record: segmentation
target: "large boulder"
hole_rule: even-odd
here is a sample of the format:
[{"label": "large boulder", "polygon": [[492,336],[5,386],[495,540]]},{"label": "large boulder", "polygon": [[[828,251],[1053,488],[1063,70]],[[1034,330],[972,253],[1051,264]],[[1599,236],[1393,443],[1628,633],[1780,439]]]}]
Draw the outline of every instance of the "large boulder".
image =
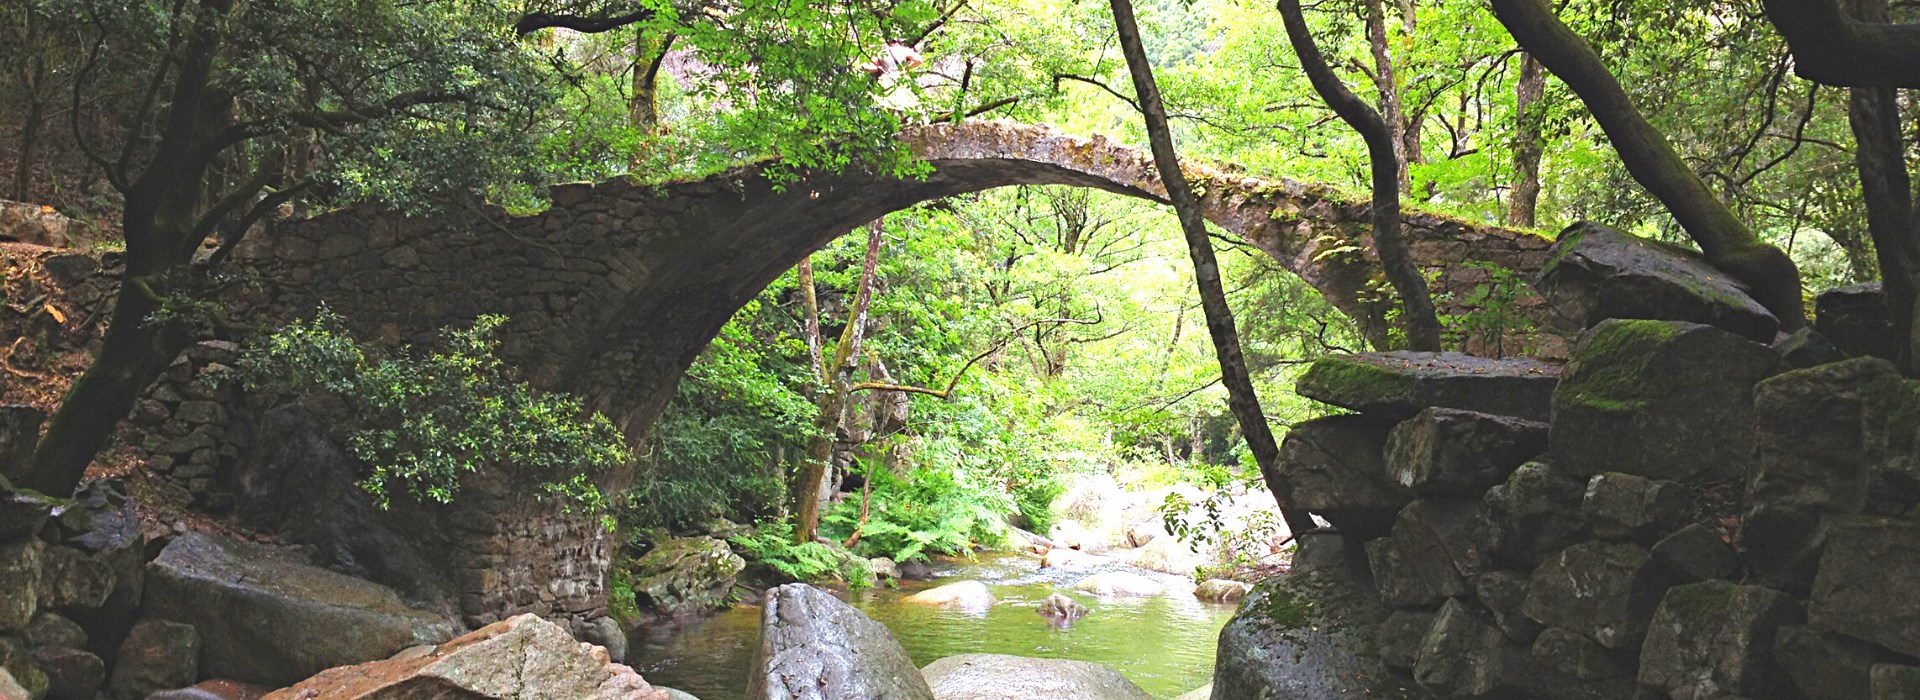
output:
[{"label": "large boulder", "polygon": [[1745,475],[1753,451],[1755,423],[1752,394],[1755,384],[1772,374],[1781,360],[1771,349],[1712,326],[1676,322],[1608,319],[1582,337],[1554,395],[1549,453],[1557,466],[1581,477],[1612,471],[1686,483],[1735,480]]},{"label": "large boulder", "polygon": [[933,700],[934,696],[926,681],[888,629],[822,590],[803,584],[789,584],[769,591],[762,609],[760,643],[750,675],[747,700]]},{"label": "large boulder", "polygon": [[1046,567],[1059,568],[1071,570],[1092,570],[1111,563],[1110,558],[1086,553],[1079,550],[1063,548],[1055,548],[1047,551],[1042,560],[1042,565]]},{"label": "large boulder", "polygon": [[726,542],[709,536],[666,540],[642,557],[624,565],[628,582],[642,610],[669,617],[698,615],[724,607],[736,577],[745,567],[745,561],[731,550]]},{"label": "large boulder", "polygon": [[1413,676],[1420,685],[1448,697],[1487,697],[1499,694],[1524,694],[1526,688],[1538,685],[1533,661],[1524,648],[1506,639],[1499,628],[1485,614],[1456,599],[1449,599],[1441,607],[1418,648]]},{"label": "large boulder", "polygon": [[1673,245],[1636,237],[1590,222],[1579,222],[1565,229],[1549,252],[1548,261],[1541,271],[1537,285],[1560,315],[1576,327],[1591,327],[1607,319],[1646,319],[1681,321],[1718,326],[1757,342],[1771,342],[1780,324],[1778,319],[1751,296],[1745,285],[1710,264],[1698,253]]},{"label": "large boulder", "polygon": [[439,700],[445,698],[516,700],[528,698],[566,698],[582,700],[667,700],[667,693],[652,687],[629,667],[611,662],[603,648],[574,640],[562,627],[531,614],[522,614],[461,636],[426,653],[326,670],[297,684],[266,695],[262,700]]},{"label": "large boulder", "polygon": [[1552,463],[1535,461],[1523,465],[1510,474],[1505,483],[1488,490],[1483,499],[1488,530],[1489,546],[1494,554],[1530,569],[1556,552],[1578,541],[1584,534],[1584,524],[1579,515],[1585,489],[1585,480],[1569,473]]},{"label": "large boulder", "polygon": [[1322,402],[1396,421],[1408,419],[1428,408],[1441,407],[1520,417],[1531,420],[1546,420],[1549,415],[1550,397],[1559,374],[1559,366],[1522,358],[1494,360],[1453,353],[1394,351],[1331,356],[1316,360],[1296,383],[1297,393]]},{"label": "large boulder", "polygon": [[1882,283],[1877,281],[1836,288],[1820,294],[1816,299],[1815,329],[1846,354],[1857,357],[1869,356],[1892,360],[1897,357],[1900,339],[1895,338]]},{"label": "large boulder", "polygon": [[1377,654],[1369,632],[1388,615],[1371,591],[1361,548],[1342,534],[1303,534],[1292,572],[1257,583],[1220,633],[1212,695],[1214,700],[1257,700],[1275,698],[1294,700],[1371,700],[1379,698],[1418,697],[1417,691],[1386,667]]},{"label": "large boulder", "polygon": [[1395,421],[1362,414],[1343,414],[1300,422],[1288,430],[1280,447],[1280,463],[1287,476],[1293,506],[1317,514],[1342,529],[1364,538],[1386,534],[1396,513],[1412,499],[1412,491],[1392,481],[1387,471],[1384,450]]},{"label": "large boulder", "polygon": [[1144,575],[1125,571],[1108,571],[1089,576],[1074,584],[1073,589],[1082,592],[1104,597],[1141,597],[1161,595],[1167,592],[1166,585],[1155,579]]},{"label": "large boulder", "polygon": [[1392,429],[1386,448],[1387,469],[1392,480],[1422,496],[1480,497],[1491,486],[1502,483],[1516,467],[1546,451],[1548,427],[1545,423],[1504,416],[1446,408],[1429,408]]},{"label": "large boulder", "polygon": [[1528,595],[1521,609],[1527,616],[1543,624],[1580,633],[1613,650],[1638,649],[1665,591],[1677,581],[1675,576],[1652,558],[1646,549],[1630,544],[1584,543],[1570,547],[1534,571],[1528,582]]},{"label": "large boulder", "polygon": [[1391,536],[1368,542],[1365,547],[1382,602],[1396,608],[1426,607],[1439,604],[1446,598],[1464,596],[1472,593],[1467,581],[1486,565],[1481,504],[1478,500],[1452,499],[1419,499],[1408,505],[1397,517]]},{"label": "large boulder", "polygon": [[1034,700],[1040,698],[1072,698],[1076,700],[1151,700],[1151,696],[1113,669],[1096,663],[1062,659],[1047,659],[995,654],[964,654],[939,659],[923,667],[922,672],[936,700]]},{"label": "large boulder", "polygon": [[117,695],[123,697],[143,697],[155,691],[186,686],[198,678],[200,639],[198,632],[190,625],[149,618],[136,622],[119,648],[108,686]]},{"label": "large boulder", "polygon": [[1834,528],[1820,562],[1808,609],[1808,623],[1815,628],[1866,640],[1907,656],[1920,656],[1920,605],[1914,604],[1914,582],[1920,579],[1920,523],[1894,518],[1854,517]]},{"label": "large boulder", "polygon": [[1829,515],[1864,512],[1901,513],[1913,505],[1915,484],[1905,477],[1913,452],[1920,397],[1889,362],[1876,358],[1861,358],[1782,373],[1758,384],[1754,394],[1759,427],[1755,464],[1748,475],[1741,537],[1748,559],[1764,584],[1802,593],[1812,579]]},{"label": "large boulder", "polygon": [[1639,683],[1664,689],[1672,700],[1711,700],[1727,695],[1755,696],[1782,686],[1785,679],[1772,659],[1776,631],[1783,625],[1797,622],[1801,614],[1797,604],[1787,594],[1757,586],[1744,586],[1722,581],[1709,581],[1670,588],[1664,597],[1640,653]]},{"label": "large boulder", "polygon": [[290,684],[329,668],[384,658],[403,648],[446,641],[457,627],[448,619],[406,607],[392,589],[312,565],[289,551],[191,531],[173,540],[150,565],[144,606],[148,616],[192,625],[200,633],[207,675],[274,686]]},{"label": "large boulder", "polygon": [[1868,697],[1871,669],[1879,653],[1872,644],[1841,635],[1819,631],[1805,625],[1788,625],[1776,631],[1773,656],[1796,687],[1810,700],[1847,700]]},{"label": "large boulder", "polygon": [[1206,561],[1206,556],[1191,544],[1177,537],[1157,537],[1138,549],[1132,556],[1132,564],[1137,567],[1159,572],[1184,575],[1189,574]]},{"label": "large boulder", "polygon": [[938,607],[956,608],[973,612],[984,612],[992,607],[997,601],[990,589],[982,581],[966,580],[940,586],[913,594],[904,598],[902,602]]}]

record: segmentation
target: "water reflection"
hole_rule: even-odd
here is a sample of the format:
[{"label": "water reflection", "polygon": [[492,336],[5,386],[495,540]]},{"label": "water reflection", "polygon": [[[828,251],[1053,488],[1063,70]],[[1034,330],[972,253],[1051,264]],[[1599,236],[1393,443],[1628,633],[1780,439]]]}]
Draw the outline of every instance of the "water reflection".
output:
[{"label": "water reflection", "polygon": [[[1103,599],[1069,590],[1073,583],[1095,572],[1040,568],[1036,559],[1011,555],[983,555],[979,561],[937,564],[935,582],[908,582],[899,590],[868,591],[849,597],[852,604],[891,629],[917,665],[961,653],[995,653],[1091,661],[1111,666],[1158,698],[1172,697],[1205,684],[1211,678],[1217,633],[1231,615],[1233,606],[1204,603],[1192,597],[1184,578],[1113,565],[1108,567],[1156,577],[1174,592],[1160,597]],[[632,663],[649,681],[692,693],[704,700],[741,700],[758,638],[758,606],[741,606],[679,630],[662,640],[635,639]],[[986,582],[1000,601],[988,611],[972,612],[902,603],[902,597],[937,585],[968,579]],[[1058,591],[1094,608],[1089,615],[1062,626],[1035,612],[1040,602]]]}]

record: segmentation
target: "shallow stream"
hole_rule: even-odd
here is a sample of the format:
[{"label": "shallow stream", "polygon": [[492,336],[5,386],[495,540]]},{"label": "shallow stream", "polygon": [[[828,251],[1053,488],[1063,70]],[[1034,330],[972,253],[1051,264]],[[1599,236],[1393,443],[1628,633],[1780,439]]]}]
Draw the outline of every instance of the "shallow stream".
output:
[{"label": "shallow stream", "polygon": [[[1145,598],[1100,598],[1069,590],[1073,584],[1093,572],[1041,568],[1037,559],[1028,556],[986,554],[971,562],[935,563],[935,581],[904,581],[898,590],[874,590],[841,596],[894,633],[917,665],[962,653],[995,653],[1092,661],[1113,667],[1157,698],[1170,698],[1206,684],[1211,678],[1218,632],[1232,614],[1233,606],[1202,602],[1190,596],[1186,578],[1114,565],[1107,566],[1161,578],[1177,593]],[[687,691],[704,700],[742,700],[758,639],[759,606],[742,605],[678,629],[662,640],[635,639],[629,662],[650,682]],[[901,602],[904,597],[935,586],[970,579],[987,583],[1000,602],[983,614]],[[1036,612],[1037,603],[1058,591],[1092,607],[1091,614],[1060,628]]]}]

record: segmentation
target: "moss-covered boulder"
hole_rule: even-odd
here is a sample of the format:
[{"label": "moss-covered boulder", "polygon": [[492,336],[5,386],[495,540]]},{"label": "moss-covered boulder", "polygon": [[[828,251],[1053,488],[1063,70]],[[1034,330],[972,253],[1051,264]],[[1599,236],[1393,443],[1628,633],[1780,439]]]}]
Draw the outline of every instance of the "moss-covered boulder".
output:
[{"label": "moss-covered boulder", "polygon": [[1384,700],[1422,698],[1427,695],[1384,665],[1373,647],[1371,633],[1387,615],[1371,592],[1360,548],[1341,535],[1321,534],[1304,537],[1292,572],[1257,583],[1220,634],[1214,678],[1213,700],[1263,700],[1282,697],[1294,700]]},{"label": "moss-covered boulder", "polygon": [[1756,383],[1773,374],[1781,360],[1771,349],[1712,326],[1678,322],[1610,319],[1584,334],[1552,398],[1553,414],[1549,440],[1551,458],[1560,468],[1583,477],[1611,471],[1687,483],[1734,480],[1744,476],[1753,450],[1755,424],[1752,393]]},{"label": "moss-covered boulder", "polygon": [[43,564],[43,544],[36,538],[0,544],[0,634],[21,629],[30,623],[39,607],[39,590]]},{"label": "moss-covered boulder", "polygon": [[1413,499],[1411,491],[1388,478],[1384,449],[1395,422],[1362,414],[1344,414],[1305,421],[1290,428],[1282,442],[1280,460],[1291,490],[1291,504],[1324,517],[1335,525],[1362,538],[1375,537],[1387,533],[1397,512]]},{"label": "moss-covered boulder", "polygon": [[724,607],[737,575],[745,568],[745,563],[724,541],[709,537],[691,537],[667,540],[640,558],[622,565],[622,570],[635,596],[635,602],[643,612],[664,617],[699,615]]},{"label": "moss-covered boulder", "polygon": [[0,669],[10,674],[15,683],[27,692],[25,697],[37,700],[45,696],[49,687],[49,679],[35,664],[30,651],[19,640],[8,637],[0,637]]},{"label": "moss-covered boulder", "polygon": [[1787,680],[1772,656],[1776,632],[1781,626],[1801,621],[1799,606],[1787,594],[1760,586],[1738,585],[1724,581],[1708,581],[1674,587],[1665,594],[1641,651],[1638,678],[1640,684],[1664,689],[1672,700],[1713,700],[1728,695],[1754,696],[1777,695]]},{"label": "moss-covered boulder", "polygon": [[1535,570],[1528,581],[1528,596],[1521,609],[1529,617],[1545,625],[1580,633],[1613,650],[1638,649],[1647,632],[1648,625],[1666,590],[1678,580],[1652,558],[1646,549],[1630,544],[1610,544],[1590,542],[1571,546]]},{"label": "moss-covered boulder", "polygon": [[1827,542],[1809,603],[1808,623],[1815,628],[1870,641],[1902,654],[1920,657],[1920,604],[1915,604],[1915,582],[1920,579],[1920,524],[1902,519],[1856,516],[1836,525]]},{"label": "moss-covered boulder", "polygon": [[1407,419],[1428,408],[1445,407],[1538,420],[1547,419],[1552,391],[1559,374],[1559,366],[1521,358],[1494,360],[1453,353],[1395,351],[1333,356],[1318,359],[1296,383],[1297,393],[1322,402],[1395,421]]},{"label": "moss-covered boulder", "polygon": [[1386,454],[1388,474],[1399,485],[1423,497],[1479,497],[1492,486],[1502,483],[1515,468],[1546,451],[1548,427],[1546,423],[1505,416],[1447,408],[1429,408],[1395,427],[1388,438]]},{"label": "moss-covered boulder", "polygon": [[1683,321],[1718,326],[1757,342],[1772,342],[1779,320],[1754,299],[1743,284],[1712,266],[1700,254],[1683,248],[1634,236],[1590,222],[1579,222],[1565,229],[1558,238],[1539,277],[1537,286],[1565,320],[1576,327],[1591,327],[1607,319],[1646,319]]}]

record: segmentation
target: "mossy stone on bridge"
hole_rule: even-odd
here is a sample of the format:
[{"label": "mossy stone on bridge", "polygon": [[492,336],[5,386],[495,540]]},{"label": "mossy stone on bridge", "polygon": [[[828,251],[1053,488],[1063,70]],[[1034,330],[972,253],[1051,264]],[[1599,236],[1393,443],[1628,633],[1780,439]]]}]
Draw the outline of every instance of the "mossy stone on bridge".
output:
[{"label": "mossy stone on bridge", "polygon": [[1406,420],[1431,407],[1450,408],[1543,421],[1548,417],[1552,394],[1561,370],[1557,365],[1521,358],[1493,360],[1452,352],[1434,353],[1394,351],[1333,356],[1318,359],[1296,383],[1296,390],[1303,396],[1344,408],[1395,420]]}]

